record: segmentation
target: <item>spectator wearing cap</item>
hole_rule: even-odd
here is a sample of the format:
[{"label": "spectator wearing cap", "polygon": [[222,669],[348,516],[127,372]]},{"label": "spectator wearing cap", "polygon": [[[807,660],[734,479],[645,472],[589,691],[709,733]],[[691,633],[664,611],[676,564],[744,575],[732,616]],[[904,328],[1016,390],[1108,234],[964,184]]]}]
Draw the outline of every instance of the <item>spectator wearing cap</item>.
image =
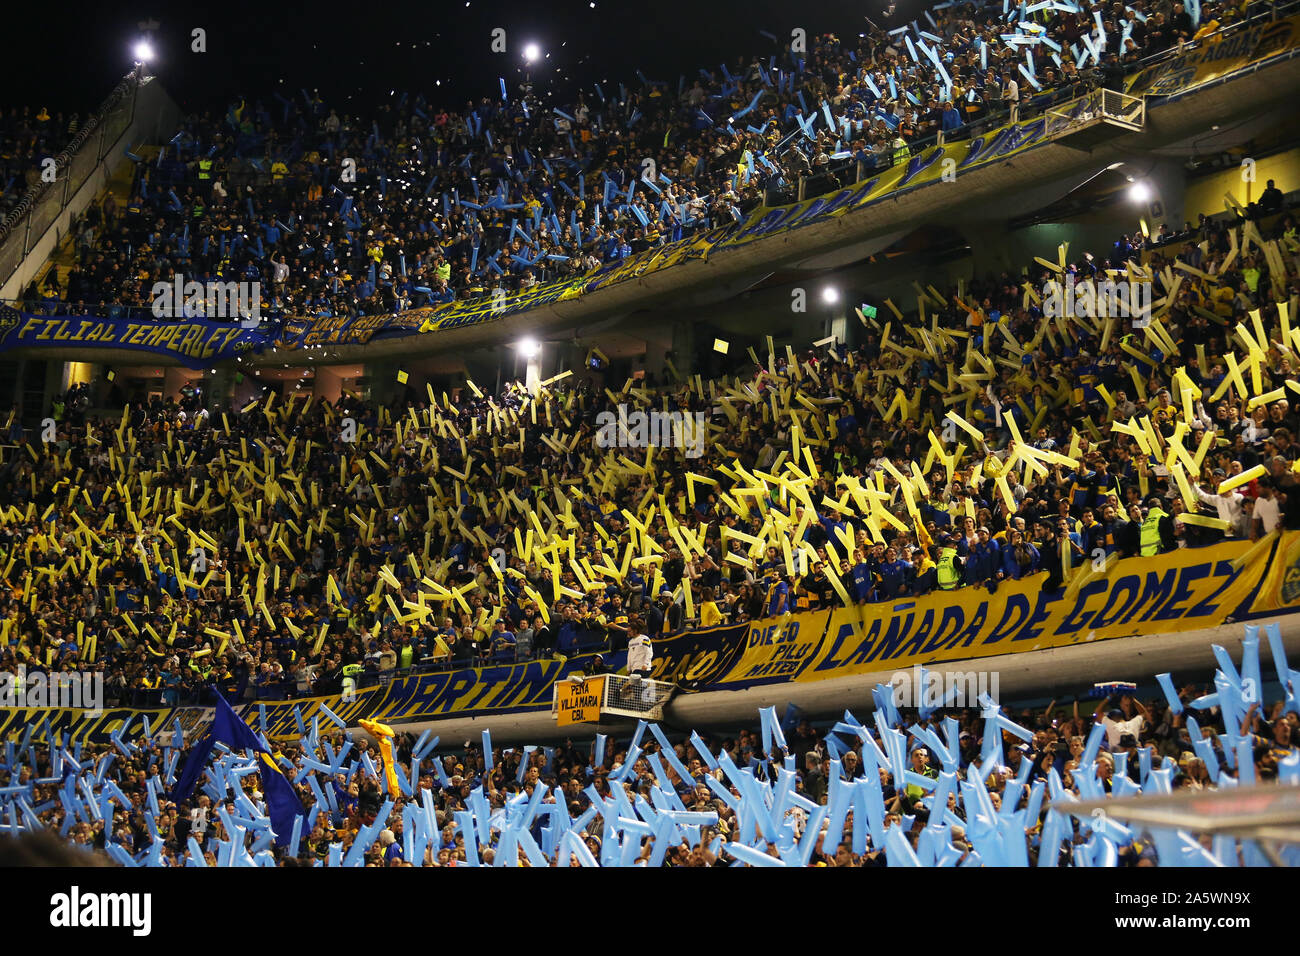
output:
[{"label": "spectator wearing cap", "polygon": [[1120,707],[1106,709],[1115,695],[1111,695],[1101,701],[1096,709],[1094,716],[1104,725],[1108,748],[1113,750],[1119,747],[1121,738],[1127,734],[1139,739],[1150,717],[1149,711],[1141,702],[1132,696],[1126,695],[1120,700]]}]

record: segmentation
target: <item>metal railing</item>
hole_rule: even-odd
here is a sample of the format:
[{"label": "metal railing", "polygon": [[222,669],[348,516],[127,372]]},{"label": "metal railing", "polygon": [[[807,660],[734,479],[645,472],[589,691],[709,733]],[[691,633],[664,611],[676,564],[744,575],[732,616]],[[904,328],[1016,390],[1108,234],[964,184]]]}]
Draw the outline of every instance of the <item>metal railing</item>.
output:
[{"label": "metal railing", "polygon": [[1146,98],[1108,89],[1101,88],[1046,112],[1047,116],[1057,122],[1054,132],[1059,135],[1100,120],[1111,121],[1135,130],[1144,127],[1146,108]]},{"label": "metal railing", "polygon": [[61,153],[55,156],[57,173],[54,182],[39,182],[33,185],[0,225],[0,286],[8,281],[34,246],[56,220],[132,122],[139,85],[138,75],[133,71],[119,83]]}]

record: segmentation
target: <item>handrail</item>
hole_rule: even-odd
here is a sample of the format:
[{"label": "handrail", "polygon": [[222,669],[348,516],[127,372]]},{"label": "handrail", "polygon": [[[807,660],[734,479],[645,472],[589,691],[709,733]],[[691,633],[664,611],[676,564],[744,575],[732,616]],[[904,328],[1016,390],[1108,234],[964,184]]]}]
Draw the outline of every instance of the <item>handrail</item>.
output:
[{"label": "handrail", "polygon": [[[56,188],[61,190],[58,212],[50,217],[51,224],[68,204],[76,193],[95,171],[113,143],[108,142],[108,117],[130,97],[131,116],[123,127],[128,126],[134,113],[135,97],[139,87],[139,76],[133,70],[116,85],[96,111],[78,131],[66,147],[54,157],[57,173],[53,181],[42,180],[33,185],[0,224],[0,285],[9,280],[40,236],[32,237],[30,228],[32,216],[43,201],[54,199],[53,193]],[[75,184],[71,173],[96,132],[98,136],[93,164],[85,163]],[[23,246],[20,254],[14,255],[6,248],[21,235]],[[13,263],[8,268],[3,263]]]}]

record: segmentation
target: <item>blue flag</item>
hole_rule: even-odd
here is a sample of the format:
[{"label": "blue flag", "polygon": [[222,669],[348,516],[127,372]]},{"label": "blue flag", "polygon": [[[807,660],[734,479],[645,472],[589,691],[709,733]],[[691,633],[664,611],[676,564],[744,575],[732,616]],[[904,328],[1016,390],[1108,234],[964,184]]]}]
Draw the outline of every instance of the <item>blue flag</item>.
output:
[{"label": "blue flag", "polygon": [[305,814],[301,803],[289,782],[275,765],[269,750],[249,725],[238,715],[224,698],[213,688],[217,703],[213,723],[209,734],[194,746],[170,797],[174,801],[186,800],[191,796],[216,742],[220,741],[236,751],[250,749],[260,754],[259,772],[267,805],[267,811],[279,845],[288,844],[294,825],[294,817]]}]

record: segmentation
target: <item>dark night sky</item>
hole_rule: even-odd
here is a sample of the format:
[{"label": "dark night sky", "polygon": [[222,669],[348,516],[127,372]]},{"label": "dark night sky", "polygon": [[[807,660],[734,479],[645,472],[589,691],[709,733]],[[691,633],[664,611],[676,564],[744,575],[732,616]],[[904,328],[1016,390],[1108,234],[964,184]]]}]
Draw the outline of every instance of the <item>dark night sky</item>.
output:
[{"label": "dark night sky", "polygon": [[[298,96],[299,87],[317,88],[331,105],[350,95],[369,101],[396,88],[424,92],[434,104],[457,107],[471,96],[494,95],[503,75],[513,96],[522,76],[522,45],[532,40],[551,56],[533,71],[537,91],[562,97],[599,80],[635,80],[635,70],[675,86],[679,73],[691,77],[700,66],[716,70],[721,60],[776,51],[760,29],[788,40],[793,27],[846,34],[865,29],[864,14],[883,26],[882,0],[817,0],[799,5],[788,0],[707,0],[655,2],[631,0],[591,0],[403,2],[296,3],[288,5],[242,0],[194,5],[157,0],[107,5],[74,2],[64,5],[23,4],[5,14],[8,82],[2,105],[45,105],[52,111],[92,110],[131,66],[130,51],[140,32],[136,24],[151,17],[159,22],[154,70],[183,109],[221,109],[233,94]],[[490,31],[497,26],[506,29],[509,53],[492,54]],[[207,53],[190,53],[190,31],[197,26],[207,30]],[[902,22],[902,10],[925,6],[918,0],[905,0],[891,25]]]}]

